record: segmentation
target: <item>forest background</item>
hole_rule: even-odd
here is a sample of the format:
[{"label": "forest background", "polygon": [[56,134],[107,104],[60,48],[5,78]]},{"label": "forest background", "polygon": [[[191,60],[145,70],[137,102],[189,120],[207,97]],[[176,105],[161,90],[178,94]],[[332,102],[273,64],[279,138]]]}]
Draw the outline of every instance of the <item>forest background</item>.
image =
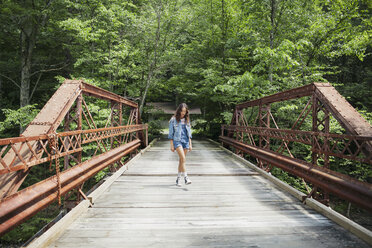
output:
[{"label": "forest background", "polygon": [[[80,79],[139,102],[144,123],[147,119],[146,102],[166,101],[178,103],[182,102],[191,103],[201,107],[202,117],[195,121],[194,132],[216,139],[222,125],[230,122],[235,104],[314,82],[329,82],[372,124],[372,30],[371,1],[365,0],[149,0],[22,0],[0,0],[0,138],[18,136],[48,100],[65,78]],[[50,219],[39,216],[23,233],[12,233],[1,241],[23,242],[35,232],[34,227]],[[289,103],[280,107],[277,114],[287,121],[289,112],[300,107]],[[364,180],[372,179],[371,171],[364,168],[354,173]],[[152,138],[159,133],[159,123],[153,120],[150,124]],[[296,184],[296,179],[279,172],[279,178]]]}]

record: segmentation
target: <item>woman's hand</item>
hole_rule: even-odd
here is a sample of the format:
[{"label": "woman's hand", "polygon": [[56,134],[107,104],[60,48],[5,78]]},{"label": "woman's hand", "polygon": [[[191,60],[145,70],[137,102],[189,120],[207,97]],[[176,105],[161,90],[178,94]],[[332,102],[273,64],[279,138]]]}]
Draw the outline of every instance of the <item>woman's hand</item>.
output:
[{"label": "woman's hand", "polygon": [[189,152],[193,151],[192,150],[192,143],[190,141],[189,146]]},{"label": "woman's hand", "polygon": [[175,151],[174,146],[172,143],[171,147],[171,151],[174,152]]}]

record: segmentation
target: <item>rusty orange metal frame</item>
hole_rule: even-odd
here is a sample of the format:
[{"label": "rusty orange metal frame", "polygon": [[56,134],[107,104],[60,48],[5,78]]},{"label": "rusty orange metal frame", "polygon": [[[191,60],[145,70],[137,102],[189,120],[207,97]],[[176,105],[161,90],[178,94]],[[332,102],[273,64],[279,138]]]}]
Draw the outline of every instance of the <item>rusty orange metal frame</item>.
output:
[{"label": "rusty orange metal frame", "polygon": [[292,174],[300,177],[313,184],[318,186],[347,200],[355,203],[371,211],[372,211],[372,184],[364,183],[345,175],[323,167],[315,166],[311,164],[296,160],[278,153],[243,143],[227,137],[220,137],[220,139],[223,143],[228,144],[242,151],[280,168]]},{"label": "rusty orange metal frame", "polygon": [[[372,142],[372,136],[345,135],[326,133],[297,130],[286,130],[280,129],[259,127],[245,126],[223,125],[222,129],[227,131],[238,132],[252,135],[267,136],[271,138],[289,142],[296,142],[308,145],[314,145],[312,151],[319,154],[325,154],[331,156],[372,164],[372,153],[368,153],[368,157],[362,151],[367,148],[369,143]],[[351,145],[355,145],[359,148],[352,150]],[[328,141],[327,147],[324,146]]]},{"label": "rusty orange metal frame", "polygon": [[[56,187],[57,178],[54,176],[47,179],[18,192],[2,200],[0,204],[0,236],[13,227],[23,222],[39,211],[47,206],[58,198],[58,190]],[[121,159],[124,156],[132,152],[139,147],[141,141],[137,139],[126,144],[95,157],[87,161],[77,165],[65,171],[61,172],[60,176],[61,188],[60,195],[64,195],[71,190],[78,187],[88,179],[93,176],[101,170]]]},{"label": "rusty orange metal frame", "polygon": [[[94,122],[86,104],[83,96],[90,96],[106,100],[116,107],[111,110],[116,112],[120,116],[116,122],[114,119],[115,114],[112,114],[111,123],[119,126],[123,126],[121,116],[123,105],[132,109],[130,117],[130,125],[135,124],[141,124],[138,107],[137,103],[115,94],[92,85],[90,85],[81,80],[66,80],[64,82],[46,104],[39,113],[22,134],[22,137],[29,137],[54,134],[62,122],[65,121],[65,131],[69,130],[68,126],[70,122],[75,122],[78,130],[82,128],[82,122],[85,120],[91,129],[98,129]],[[19,170],[6,174],[0,174],[0,199],[10,195],[16,192],[28,174],[29,170]],[[5,161],[10,161],[5,163],[0,163],[0,170],[7,170],[6,164],[12,163],[12,159],[27,159],[32,154],[26,153],[31,150],[28,146],[33,147],[35,141],[25,143],[19,147],[14,144],[10,144],[11,152],[6,149],[0,150],[0,154],[7,153],[1,157]],[[141,140],[142,147],[147,145],[147,137],[144,133],[144,129],[135,133]],[[76,113],[74,118],[70,117],[71,112]],[[81,152],[76,159],[81,160]],[[66,162],[69,158],[70,154],[66,154]],[[100,145],[98,149],[102,149]],[[44,146],[48,144],[43,143]]]},{"label": "rusty orange metal frame", "polygon": [[[0,163],[6,168],[0,170],[0,175],[15,171],[28,169],[33,166],[75,153],[83,151],[82,146],[83,145],[91,142],[140,131],[147,129],[146,125],[141,124],[139,125],[132,125],[97,129],[70,131],[56,134],[56,138],[58,139],[59,146],[59,150],[58,154],[52,154],[48,144],[50,137],[46,135],[27,137],[23,137],[4,139],[0,139],[0,151],[14,151],[15,155],[14,159],[8,162],[3,160],[0,156]],[[19,150],[22,149],[24,154],[31,155],[26,159],[22,156]],[[33,146],[29,145],[33,140]],[[21,148],[26,147],[26,150]]]},{"label": "rusty orange metal frame", "polygon": [[[311,183],[314,187],[307,197],[313,197],[325,204],[329,202],[328,193],[333,193],[340,197],[372,211],[372,184],[362,182],[349,176],[329,170],[330,156],[372,165],[372,128],[348,102],[328,83],[315,83],[308,85],[282,92],[255,100],[236,105],[235,111],[230,126],[223,125],[220,140],[223,144],[235,148],[236,152],[241,155],[245,153],[255,157],[259,167],[267,171],[271,170],[273,165],[280,168]],[[271,111],[271,104],[278,102],[300,98],[306,96],[311,97],[300,114],[291,129],[280,129]],[[291,151],[290,143],[300,143],[308,146],[312,153],[312,163],[296,158]],[[330,118],[331,114],[345,129],[348,134],[336,134],[330,133]],[[258,112],[255,121],[256,126],[249,125],[243,109],[258,107]],[[312,131],[299,130],[310,113],[312,113]],[[272,150],[275,142],[276,148]],[[272,123],[276,127],[271,127]]]},{"label": "rusty orange metal frame", "polygon": [[[80,80],[66,80],[55,93],[32,122],[28,126],[21,137],[5,139],[0,139],[0,236],[16,225],[21,223],[57,199],[61,202],[61,196],[70,197],[73,189],[77,189],[77,203],[81,199],[83,183],[104,168],[109,167],[112,171],[116,170],[114,164],[122,166],[122,158],[128,154],[136,151],[140,146],[145,147],[148,142],[147,138],[148,126],[141,123],[137,103],[110,92],[84,82]],[[51,165],[54,160],[56,175],[37,183],[17,192],[23,181],[34,166],[47,162]],[[104,127],[98,128],[84,96],[91,96],[90,100],[97,98],[106,100],[111,106],[109,116],[105,123]],[[87,145],[95,142],[95,151],[89,160],[82,162],[82,153],[88,151],[92,154],[92,146]],[[124,107],[130,111],[126,126],[123,122]],[[63,128],[64,132],[57,133],[57,128]],[[60,166],[60,158],[63,158],[64,166]],[[84,123],[89,129],[83,130]],[[69,130],[74,126],[76,130]]]}]

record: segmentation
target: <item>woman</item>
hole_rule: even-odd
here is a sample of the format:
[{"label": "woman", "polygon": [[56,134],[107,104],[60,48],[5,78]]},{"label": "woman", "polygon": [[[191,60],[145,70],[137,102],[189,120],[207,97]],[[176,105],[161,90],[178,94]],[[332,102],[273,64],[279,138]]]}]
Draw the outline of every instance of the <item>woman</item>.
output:
[{"label": "woman", "polygon": [[188,107],[185,103],[181,103],[178,107],[175,114],[171,119],[169,123],[169,133],[168,137],[170,140],[171,150],[172,152],[177,151],[179,158],[178,175],[176,181],[176,186],[181,186],[181,178],[183,175],[186,185],[191,184],[191,180],[188,178],[187,173],[185,168],[186,156],[187,152],[192,150],[192,146],[191,139],[192,138],[190,120]]}]

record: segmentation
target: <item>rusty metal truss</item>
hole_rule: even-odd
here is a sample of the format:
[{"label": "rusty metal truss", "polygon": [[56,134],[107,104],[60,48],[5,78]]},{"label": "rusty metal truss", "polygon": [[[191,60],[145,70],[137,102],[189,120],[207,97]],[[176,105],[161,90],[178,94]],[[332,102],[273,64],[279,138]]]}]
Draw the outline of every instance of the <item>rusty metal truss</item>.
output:
[{"label": "rusty metal truss", "polygon": [[[102,140],[110,138],[115,138],[115,141],[119,141],[118,137],[124,137],[128,134],[141,131],[147,128],[144,124],[139,125],[132,125],[88,130],[81,130],[59,133],[54,136],[52,135],[45,135],[29,137],[24,137],[5,139],[0,140],[0,146],[2,151],[9,151],[15,154],[14,159],[6,161],[0,157],[0,162],[5,169],[0,169],[0,175],[7,174],[7,173],[22,170],[26,170],[33,166],[57,159],[71,154],[83,152],[83,145],[96,141],[97,143],[102,144]],[[58,147],[58,151],[51,150],[49,145],[51,139],[55,139],[58,144],[54,144],[53,147]],[[25,154],[23,157],[20,151]]]},{"label": "rusty metal truss", "polygon": [[[36,117],[28,126],[20,137],[4,139],[0,139],[0,236],[15,226],[23,222],[42,209],[57,200],[61,205],[61,197],[64,197],[64,204],[68,209],[79,203],[82,197],[87,198],[82,190],[84,182],[102,170],[108,167],[111,171],[115,171],[126,163],[123,157],[135,153],[140,146],[147,146],[148,125],[141,124],[139,113],[138,104],[115,94],[79,80],[66,80],[51,98]],[[44,166],[49,162],[49,170],[55,170],[54,175],[19,191],[18,190],[33,166]],[[69,200],[75,193],[77,194],[74,200]],[[103,111],[103,115],[99,114]]]},{"label": "rusty metal truss", "polygon": [[[330,169],[331,161],[338,159],[362,164],[370,170],[372,163],[372,127],[329,83],[314,83],[308,85],[237,105],[230,125],[223,125],[220,140],[225,146],[231,146],[237,154],[243,156],[247,154],[255,158],[259,167],[269,172],[275,166],[301,178],[308,192],[307,197],[313,197],[328,206],[329,200],[329,193],[331,193],[371,211],[372,211],[372,185],[347,175],[339,173]],[[291,105],[297,99],[303,108],[294,123],[287,123],[274,115],[273,110],[284,101],[288,101]],[[331,118],[337,121],[344,130],[344,133],[330,133]],[[295,148],[300,146],[305,147],[311,152],[311,163],[305,160],[306,154],[296,154]],[[280,128],[278,122],[287,124],[285,128]],[[310,122],[312,126],[303,125]],[[311,190],[308,182],[313,186]]]}]

